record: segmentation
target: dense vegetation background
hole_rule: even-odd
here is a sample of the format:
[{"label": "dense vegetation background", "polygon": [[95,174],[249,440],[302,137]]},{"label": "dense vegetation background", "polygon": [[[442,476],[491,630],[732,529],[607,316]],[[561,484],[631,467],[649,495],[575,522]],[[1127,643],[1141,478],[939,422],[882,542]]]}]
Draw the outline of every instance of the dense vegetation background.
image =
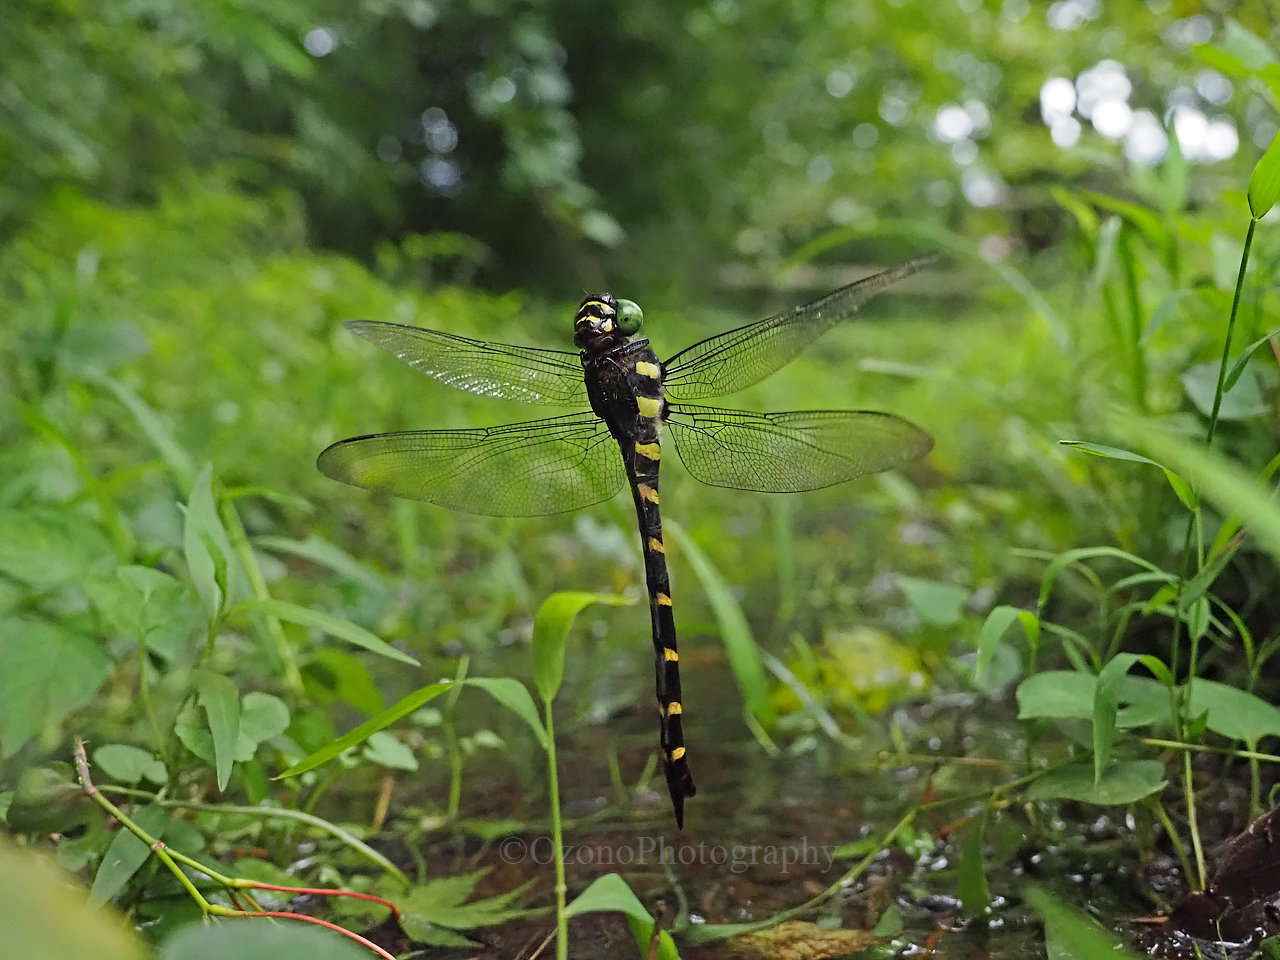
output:
[{"label": "dense vegetation background", "polygon": [[[150,834],[227,878],[373,891],[411,906],[399,927],[383,913],[308,907],[394,951],[459,949],[467,934],[501,957],[520,949],[485,928],[549,929],[550,866],[476,874],[501,837],[546,829],[538,721],[505,710],[519,697],[452,690],[313,771],[271,780],[403,697],[445,677],[526,677],[535,610],[555,590],[637,595],[644,583],[628,503],[548,519],[492,520],[357,493],[317,474],[317,451],[353,433],[527,420],[529,408],[448,391],[351,337],[339,324],[357,316],[505,342],[564,348],[581,291],[605,287],[641,303],[659,355],[932,248],[945,257],[736,403],[754,409],[867,407],[892,410],[933,433],[937,449],[916,469],[789,499],[711,490],[670,469],[662,509],[685,530],[672,551],[685,660],[691,751],[708,756],[691,828],[737,842],[766,834],[778,808],[856,810],[824,821],[852,857],[865,830],[914,859],[957,842],[963,912],[982,917],[1018,898],[1019,851],[1054,843],[1045,803],[1086,825],[1103,806],[1126,831],[1134,873],[1166,877],[1140,894],[1149,911],[1206,882],[1206,850],[1269,806],[1267,737],[1280,735],[1272,654],[1280,645],[1275,569],[1280,523],[1266,491],[1276,452],[1277,213],[1280,152],[1258,164],[1280,125],[1280,16],[1267,0],[758,2],[417,0],[10,1],[0,22],[0,718],[0,879],[42,850],[129,916],[139,935],[119,933],[118,956],[137,956],[139,937],[168,958],[318,949],[225,933],[177,934],[203,906],[75,782],[72,739],[86,738],[96,777]],[[668,830],[651,765],[649,629],[641,609],[595,607],[579,619],[561,695],[567,815],[620,830]],[[862,803],[868,769],[918,763],[913,797],[952,796],[971,841],[913,820],[910,841]],[[0,932],[48,909],[68,936],[103,937],[50,876],[0,895]],[[688,879],[701,920],[759,921],[813,893],[793,878],[749,908],[702,876]],[[680,943],[691,910],[658,869],[628,880],[649,909],[665,896]],[[903,931],[869,907],[857,916],[889,942]],[[821,918],[826,927],[857,926],[835,893]],[[203,905],[246,906],[203,876]],[[29,947],[34,957],[77,949],[51,939]],[[992,737],[955,734],[977,716]],[[573,895],[598,873],[571,875]]]}]

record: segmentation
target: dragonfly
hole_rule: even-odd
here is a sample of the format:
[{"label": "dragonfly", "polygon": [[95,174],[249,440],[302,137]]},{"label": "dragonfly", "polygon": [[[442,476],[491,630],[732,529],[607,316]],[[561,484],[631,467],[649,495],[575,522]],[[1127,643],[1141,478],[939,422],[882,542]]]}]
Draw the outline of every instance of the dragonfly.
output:
[{"label": "dragonfly", "polygon": [[369,320],[347,321],[345,327],[441,383],[476,394],[543,405],[587,408],[567,415],[491,427],[382,433],[341,440],[321,452],[317,466],[324,475],[348,484],[474,514],[497,516],[551,515],[607,501],[629,486],[637,515],[649,602],[660,726],[659,745],[677,826],[683,828],[685,800],[696,793],[685,744],[678,647],[660,511],[659,475],[664,433],[670,436],[687,471],[706,485],[775,493],[813,490],[908,464],[929,453],[933,439],[916,425],[891,413],[866,410],[823,410],[757,413],[690,403],[740,391],[768,377],[882,290],[933,262],[932,255],[901,263],[789,311],[699,341],[662,362],[639,333],[644,319],[639,305],[607,292],[585,296],[572,320],[575,352],[495,343],[422,328]]}]

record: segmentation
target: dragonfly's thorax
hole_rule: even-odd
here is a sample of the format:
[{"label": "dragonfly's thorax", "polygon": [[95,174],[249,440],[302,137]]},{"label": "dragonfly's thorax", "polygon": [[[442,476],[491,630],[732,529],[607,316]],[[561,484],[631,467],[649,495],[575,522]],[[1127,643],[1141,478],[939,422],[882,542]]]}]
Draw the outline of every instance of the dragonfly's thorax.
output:
[{"label": "dragonfly's thorax", "polygon": [[621,440],[651,433],[655,435],[665,408],[665,399],[662,384],[662,366],[645,338],[627,341],[609,350],[598,353],[583,349],[582,360],[588,396],[593,410],[609,427],[614,436]]}]

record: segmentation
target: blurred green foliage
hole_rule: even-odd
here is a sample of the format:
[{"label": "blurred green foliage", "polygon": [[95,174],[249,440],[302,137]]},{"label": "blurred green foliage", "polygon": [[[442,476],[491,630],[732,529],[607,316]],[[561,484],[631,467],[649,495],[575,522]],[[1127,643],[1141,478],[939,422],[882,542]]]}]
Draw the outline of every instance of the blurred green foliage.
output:
[{"label": "blurred green foliage", "polygon": [[[988,781],[939,755],[938,789],[984,790],[982,828],[964,832],[966,901],[986,902],[983,835],[1043,838],[1044,821],[1021,816],[1009,798],[1135,805],[1144,837],[1159,823],[1192,877],[1198,845],[1191,749],[1257,750],[1280,731],[1272,656],[1280,649],[1275,568],[1276,371],[1270,336],[1280,325],[1275,199],[1280,62],[1269,4],[990,0],[825,3],[641,0],[619,4],[406,0],[173,3],[16,0],[5,10],[0,52],[0,820],[131,913],[157,943],[195,916],[192,901],[142,853],[124,869],[110,851],[128,839],[80,794],[64,764],[71,734],[90,736],[95,774],[134,797],[173,849],[252,872],[315,844],[309,880],[388,893],[401,869],[360,839],[385,827],[409,849],[485,806],[472,778],[502,762],[519,783],[541,785],[542,769],[503,673],[522,657],[540,598],[561,589],[636,593],[644,583],[627,504],[532,521],[482,519],[356,493],[321,478],[313,459],[328,442],[362,432],[499,423],[530,417],[527,407],[448,392],[348,335],[339,322],[361,316],[501,341],[565,348],[579,287],[608,285],[642,303],[659,354],[844,282],[859,268],[937,246],[948,258],[740,399],[747,408],[880,407],[913,419],[938,438],[928,466],[786,501],[696,486],[674,469],[662,503],[695,545],[672,551],[680,629],[706,657],[686,671],[691,739],[757,740],[840,773],[844,748],[898,759],[937,752],[929,733],[867,716],[926,690],[1018,703],[1021,742],[989,767],[1021,776]],[[603,754],[648,755],[630,740],[632,706],[649,701],[648,626],[634,608],[586,613],[565,665],[562,730]],[[470,834],[491,840],[544,810],[536,785]],[[643,810],[649,774],[613,765],[618,805]],[[363,747],[334,750],[337,733],[394,714]],[[749,722],[724,660],[752,664]],[[268,779],[329,747],[331,764],[279,783]],[[468,864],[445,906],[466,913],[477,876]],[[1251,810],[1273,777],[1248,755]],[[389,810],[394,778],[412,772],[423,787]],[[478,684],[499,700],[458,696],[442,677]],[[1217,455],[1191,444],[1216,417]],[[384,917],[350,911],[342,922],[367,930]],[[704,635],[733,632],[728,654]]]}]

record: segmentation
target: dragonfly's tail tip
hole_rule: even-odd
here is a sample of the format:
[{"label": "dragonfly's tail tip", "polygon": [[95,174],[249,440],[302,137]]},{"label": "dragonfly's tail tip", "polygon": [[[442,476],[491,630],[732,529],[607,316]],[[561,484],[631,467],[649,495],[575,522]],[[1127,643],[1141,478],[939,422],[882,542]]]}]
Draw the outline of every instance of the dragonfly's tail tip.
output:
[{"label": "dragonfly's tail tip", "polygon": [[697,794],[697,789],[687,765],[682,762],[668,764],[666,771],[667,780],[675,817],[678,828],[683,829],[685,800]]}]

